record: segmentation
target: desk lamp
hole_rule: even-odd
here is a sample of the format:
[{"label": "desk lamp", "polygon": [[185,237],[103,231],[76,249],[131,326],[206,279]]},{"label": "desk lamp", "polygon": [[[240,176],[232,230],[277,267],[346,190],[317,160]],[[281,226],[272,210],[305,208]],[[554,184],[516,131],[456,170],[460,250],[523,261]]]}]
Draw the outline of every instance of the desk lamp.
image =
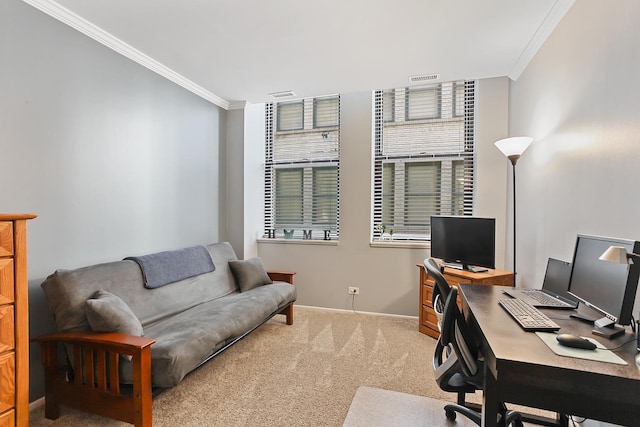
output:
[{"label": "desk lamp", "polygon": [[534,139],[530,137],[513,137],[504,139],[495,142],[495,146],[509,159],[513,167],[513,262],[514,284],[515,286],[516,268],[516,182],[515,167],[517,161]]},{"label": "desk lamp", "polygon": [[640,259],[640,254],[630,253],[627,252],[626,248],[619,246],[610,246],[599,258],[599,260],[617,263],[626,264],[634,264],[633,259]]}]

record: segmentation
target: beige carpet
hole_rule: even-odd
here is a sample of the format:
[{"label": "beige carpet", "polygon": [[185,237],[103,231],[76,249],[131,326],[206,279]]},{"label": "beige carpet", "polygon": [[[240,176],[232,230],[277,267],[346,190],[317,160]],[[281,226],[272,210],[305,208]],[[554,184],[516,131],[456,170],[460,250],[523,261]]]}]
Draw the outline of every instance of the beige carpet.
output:
[{"label": "beige carpet", "polygon": [[398,392],[361,386],[357,391],[342,427],[427,427],[450,426],[465,427],[476,426],[473,422],[462,416],[456,417],[455,423],[446,419],[443,408],[447,402],[441,400]]},{"label": "beige carpet", "polygon": [[[153,425],[158,426],[342,426],[353,398],[360,385],[438,399],[453,400],[453,396],[441,392],[435,383],[431,362],[435,340],[418,332],[417,319],[396,318],[295,307],[295,324],[287,327],[282,316],[277,316],[231,348],[188,376],[177,386],[162,393],[153,400]],[[53,421],[44,419],[42,406],[32,411],[30,426],[121,426],[126,424],[63,407],[60,419]]]}]

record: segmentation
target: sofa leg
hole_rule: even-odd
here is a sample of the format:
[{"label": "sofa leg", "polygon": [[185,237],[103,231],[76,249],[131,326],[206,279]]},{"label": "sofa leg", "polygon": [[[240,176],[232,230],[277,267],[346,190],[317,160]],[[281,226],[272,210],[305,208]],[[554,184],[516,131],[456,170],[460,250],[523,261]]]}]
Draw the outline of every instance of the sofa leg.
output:
[{"label": "sofa leg", "polygon": [[42,349],[42,364],[44,365],[45,377],[45,418],[52,420],[58,419],[60,415],[60,406],[58,396],[59,390],[56,389],[57,365],[57,345],[54,343],[43,343],[41,347]]},{"label": "sofa leg", "polygon": [[55,420],[59,418],[60,414],[60,407],[57,401],[55,394],[51,393],[45,393],[45,418],[51,420]]},{"label": "sofa leg", "polygon": [[285,314],[286,318],[286,324],[289,325],[293,325],[293,304],[291,304],[281,313]]}]

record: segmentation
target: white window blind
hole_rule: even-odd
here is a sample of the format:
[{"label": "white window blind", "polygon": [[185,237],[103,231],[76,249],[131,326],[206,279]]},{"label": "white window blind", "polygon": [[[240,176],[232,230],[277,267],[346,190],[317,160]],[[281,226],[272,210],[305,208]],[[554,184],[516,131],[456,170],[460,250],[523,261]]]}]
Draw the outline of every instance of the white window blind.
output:
[{"label": "white window blind", "polygon": [[265,174],[265,238],[273,238],[326,240],[339,238],[339,163],[340,131],[340,96],[310,98],[298,101],[266,104]]},{"label": "white window blind", "polygon": [[473,207],[475,160],[474,150],[475,146],[474,126],[475,114],[475,83],[471,81],[457,81],[423,86],[376,91],[375,98],[374,168],[373,173],[374,189],[372,239],[382,238],[383,231],[395,240],[428,240],[430,236],[430,215],[472,215]]}]

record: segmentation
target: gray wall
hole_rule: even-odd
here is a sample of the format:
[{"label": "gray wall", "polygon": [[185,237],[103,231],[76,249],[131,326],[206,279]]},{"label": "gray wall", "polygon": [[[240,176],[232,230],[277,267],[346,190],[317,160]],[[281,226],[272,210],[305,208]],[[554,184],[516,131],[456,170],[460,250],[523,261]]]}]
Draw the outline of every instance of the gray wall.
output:
[{"label": "gray wall", "polygon": [[[347,287],[352,286],[360,287],[360,294],[355,301],[355,310],[382,313],[417,316],[419,305],[419,269],[415,266],[429,256],[428,245],[399,245],[395,247],[370,246],[372,142],[372,92],[341,94],[340,240],[336,245],[311,244],[291,241],[280,243],[262,241],[258,243],[258,253],[267,267],[296,271],[295,281],[298,291],[298,304],[339,309],[351,309],[352,296],[347,295]],[[505,268],[506,188],[508,160],[493,146],[493,141],[506,137],[507,123],[508,79],[504,78],[479,80],[477,90],[479,118],[476,128],[478,161],[475,215],[497,218],[497,266]]]},{"label": "gray wall", "polygon": [[530,135],[536,139],[518,163],[518,234],[522,280],[528,283],[540,283],[544,271],[540,266],[551,256],[570,260],[577,232],[634,239],[640,239],[639,200],[635,192],[640,175],[640,118],[638,105],[640,64],[640,39],[636,25],[640,17],[640,2],[625,0],[611,3],[594,0],[577,1],[517,82],[512,82],[510,102],[510,134]]},{"label": "gray wall", "polygon": [[[3,0],[0,4],[0,184],[0,212],[34,212],[40,216],[29,224],[30,335],[35,336],[53,329],[52,319],[39,286],[40,282],[57,268],[72,268],[98,262],[115,260],[131,255],[217,241],[222,233],[220,223],[224,221],[220,206],[224,204],[224,162],[220,161],[224,146],[226,112],[18,0]],[[39,348],[31,345],[31,401],[43,394]]]},{"label": "gray wall", "polygon": [[[542,265],[548,256],[570,260],[577,232],[634,239],[640,239],[640,199],[637,194],[637,183],[640,178],[640,109],[637,102],[640,91],[640,35],[637,30],[640,17],[640,2],[629,0],[606,2],[595,0],[580,0],[575,3],[519,80],[511,84],[510,115],[510,134],[531,135],[535,140],[518,164],[518,209],[519,271],[525,283],[531,285],[541,282],[543,273]],[[588,420],[584,425],[605,425]],[[639,307],[636,301],[635,315]]]}]

